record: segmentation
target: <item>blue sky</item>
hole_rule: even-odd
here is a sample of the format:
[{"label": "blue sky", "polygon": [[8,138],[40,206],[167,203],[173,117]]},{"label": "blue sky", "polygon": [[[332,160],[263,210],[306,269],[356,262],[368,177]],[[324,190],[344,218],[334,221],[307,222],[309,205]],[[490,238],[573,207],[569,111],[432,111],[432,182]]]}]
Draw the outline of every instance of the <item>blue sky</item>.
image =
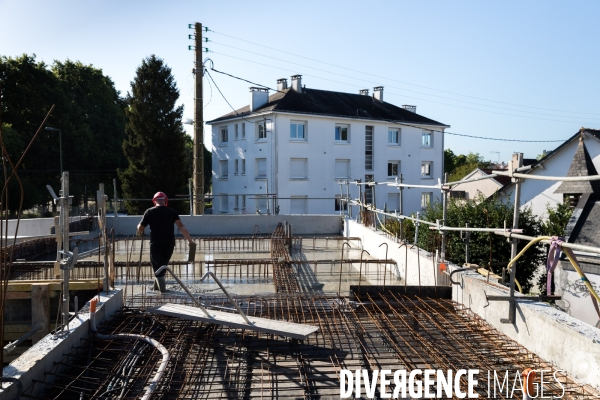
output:
[{"label": "blue sky", "polygon": [[[515,150],[530,158],[558,146],[560,142],[538,143],[509,142],[505,140],[566,140],[583,126],[600,130],[600,46],[599,1],[519,1],[492,2],[472,1],[308,1],[296,2],[266,1],[84,1],[63,0],[59,1],[0,0],[0,55],[13,57],[24,53],[37,55],[37,61],[77,60],[101,69],[113,79],[118,90],[125,94],[142,59],[152,54],[161,57],[173,71],[185,108],[184,117],[193,117],[193,52],[188,50],[189,23],[199,22],[210,29],[207,57],[213,60],[215,69],[274,88],[276,79],[302,73],[306,87],[355,93],[360,89],[383,85],[385,102],[416,105],[418,113],[451,126],[448,132],[499,139],[503,141],[475,139],[446,134],[445,145],[456,153],[478,152],[486,159],[506,161]],[[212,77],[229,102],[236,108],[248,104],[250,84],[213,72]],[[216,89],[205,82],[205,119],[209,120],[232,111]]]}]

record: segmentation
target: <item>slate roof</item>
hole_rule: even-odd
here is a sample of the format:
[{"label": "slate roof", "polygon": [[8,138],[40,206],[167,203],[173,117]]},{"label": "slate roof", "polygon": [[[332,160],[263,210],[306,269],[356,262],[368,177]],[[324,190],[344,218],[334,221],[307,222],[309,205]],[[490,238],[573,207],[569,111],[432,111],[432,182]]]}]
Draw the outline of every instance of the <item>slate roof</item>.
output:
[{"label": "slate roof", "polygon": [[303,114],[371,120],[380,120],[398,123],[411,123],[447,127],[446,125],[389,103],[379,101],[370,96],[366,95],[337,92],[305,88],[299,93],[291,88],[289,88],[269,96],[269,102],[262,107],[251,113],[249,105],[210,121],[206,124],[212,124],[234,118],[251,116],[251,115],[270,111],[277,112],[285,112]]},{"label": "slate roof", "polygon": [[[574,177],[598,175],[597,171],[587,150],[582,136],[580,140],[572,162],[567,173],[567,177]],[[600,181],[583,181],[577,182],[563,181],[559,187],[555,191],[555,193],[575,194],[600,193]]]},{"label": "slate roof", "polygon": [[[592,194],[585,205],[574,224],[569,223],[565,237],[568,237],[568,242],[586,246],[600,247],[600,195],[596,194]],[[589,273],[600,274],[600,258],[596,255],[578,255],[577,258],[584,272]],[[563,256],[561,263],[563,267],[570,270],[574,270],[567,259]]]}]

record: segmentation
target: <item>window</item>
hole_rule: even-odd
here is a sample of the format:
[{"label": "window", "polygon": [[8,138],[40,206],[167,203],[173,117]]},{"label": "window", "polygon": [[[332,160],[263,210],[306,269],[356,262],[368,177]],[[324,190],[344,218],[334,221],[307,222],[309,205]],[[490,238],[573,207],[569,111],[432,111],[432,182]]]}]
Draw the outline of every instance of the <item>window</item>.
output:
[{"label": "window", "polygon": [[399,193],[395,192],[397,193],[388,193],[387,198],[387,202],[386,206],[389,213],[390,212],[399,211],[399,202],[400,200]]},{"label": "window", "polygon": [[219,195],[220,201],[220,212],[223,213],[228,213],[228,195],[226,194],[221,194]]},{"label": "window", "polygon": [[365,170],[373,170],[373,126],[366,126],[365,131]]},{"label": "window", "polygon": [[228,160],[219,160],[219,179],[228,179]]},{"label": "window", "polygon": [[426,208],[431,202],[432,196],[432,192],[423,192],[421,195],[421,206],[422,208]]},{"label": "window", "polygon": [[238,140],[239,136],[238,124],[235,124],[234,131],[234,140]]},{"label": "window", "polygon": [[220,130],[220,144],[226,144],[228,141],[228,128],[226,127],[221,127]]},{"label": "window", "polygon": [[235,159],[234,164],[234,175],[238,175],[239,160],[237,159]]},{"label": "window", "polygon": [[290,214],[307,214],[307,196],[303,195],[305,196],[291,196],[290,210]]},{"label": "window", "polygon": [[290,179],[308,179],[308,175],[307,160],[306,158],[292,158],[290,162]]},{"label": "window", "polygon": [[242,161],[241,166],[241,175],[245,175],[246,173],[246,160],[244,159],[240,160]]},{"label": "window", "polygon": [[[365,204],[373,204],[373,191],[375,190],[375,186],[371,186],[365,185],[364,188],[364,193],[365,199],[364,197]],[[366,175],[365,176],[365,182],[374,182],[374,175],[370,174]]]},{"label": "window", "polygon": [[246,138],[245,123],[242,123],[241,126],[241,138],[244,139]]},{"label": "window", "polygon": [[400,170],[400,161],[388,161],[388,170],[387,174],[388,178],[395,178],[399,176]]},{"label": "window", "polygon": [[335,203],[334,208],[335,211],[347,211],[348,209],[348,203],[344,201],[341,201],[341,195],[335,195],[335,200],[334,198]]},{"label": "window", "polygon": [[334,178],[338,179],[341,178],[346,179],[350,177],[350,160],[348,159],[336,159],[335,161]]},{"label": "window", "polygon": [[258,123],[257,124],[257,132],[256,139],[257,141],[261,140],[265,140],[267,136],[266,127],[265,123],[264,122],[260,122]]},{"label": "window", "polygon": [[266,158],[257,158],[256,161],[256,173],[255,178],[258,179],[266,179],[267,176],[266,171]]},{"label": "window", "polygon": [[235,198],[235,203],[234,210],[239,210],[239,195],[235,195],[234,200]]},{"label": "window", "polygon": [[242,211],[245,211],[246,209],[246,196],[244,195],[240,196],[242,197]]},{"label": "window", "polygon": [[336,125],[335,128],[335,141],[338,142],[349,142],[349,125]]},{"label": "window", "polygon": [[296,121],[291,121],[290,128],[290,140],[303,141],[307,140],[306,139],[306,122]]},{"label": "window", "polygon": [[426,161],[428,162],[422,162],[421,170],[422,178],[432,178],[432,162]]},{"label": "window", "polygon": [[422,146],[425,147],[432,147],[433,145],[432,141],[433,137],[433,131],[429,130],[423,130],[422,133]]},{"label": "window", "polygon": [[400,137],[400,129],[398,128],[389,128],[388,131],[388,144],[393,145],[399,145],[401,144]]}]

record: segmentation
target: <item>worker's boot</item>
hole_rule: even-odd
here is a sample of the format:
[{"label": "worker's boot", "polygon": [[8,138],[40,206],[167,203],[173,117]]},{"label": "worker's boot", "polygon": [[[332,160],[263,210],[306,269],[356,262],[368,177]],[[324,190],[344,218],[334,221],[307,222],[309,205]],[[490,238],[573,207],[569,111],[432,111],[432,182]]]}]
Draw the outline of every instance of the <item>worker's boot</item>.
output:
[{"label": "worker's boot", "polygon": [[163,276],[161,277],[155,277],[153,288],[154,290],[158,290],[162,293],[164,293],[166,290],[166,284],[165,277]]}]

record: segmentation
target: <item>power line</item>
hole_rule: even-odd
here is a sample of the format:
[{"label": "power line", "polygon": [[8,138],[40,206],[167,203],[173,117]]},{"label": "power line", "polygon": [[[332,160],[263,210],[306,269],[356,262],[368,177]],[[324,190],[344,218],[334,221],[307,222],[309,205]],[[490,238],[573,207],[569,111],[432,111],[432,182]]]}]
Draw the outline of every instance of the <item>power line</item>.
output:
[{"label": "power line", "polygon": [[598,113],[573,111],[569,111],[554,109],[531,106],[494,100],[452,92],[411,83],[399,80],[365,72],[342,66],[311,58],[275,48],[250,41],[222,33],[210,30],[210,32],[244,42],[269,49],[312,61],[332,66],[338,68],[358,73],[401,83],[408,85],[458,96],[502,104],[535,109],[558,112],[576,114],[598,115]]},{"label": "power line", "polygon": [[567,140],[529,140],[511,139],[507,139],[495,138],[485,137],[470,135],[456,133],[450,132],[444,132],[447,134],[458,136],[473,138],[477,139],[492,140],[496,141],[517,142],[539,143],[556,142],[564,142]]},{"label": "power line", "polygon": [[[204,71],[208,76],[212,82],[215,86],[215,87],[230,107],[235,113],[236,115],[241,116],[237,111],[229,102],[224,95],[214,80],[208,71],[208,69],[204,69]],[[242,118],[245,120],[250,123],[254,123],[243,117]]]},{"label": "power line", "polygon": [[[566,140],[532,140],[510,139],[493,138],[471,135],[457,133],[451,132],[443,132],[452,135],[473,138],[478,139],[499,141],[516,142],[544,143],[549,142],[563,142]],[[247,82],[251,84],[271,89],[267,86],[255,83],[240,77],[211,68],[214,71],[228,76],[233,78]],[[207,68],[206,72],[217,88],[225,100],[237,115],[240,115],[231,105],[227,100],[214,81]],[[390,122],[418,128],[422,128],[422,126],[403,122],[399,121],[388,120],[385,122]],[[444,131],[432,129],[433,131],[438,132],[442,132]],[[251,122],[246,119],[244,118],[246,121]]]},{"label": "power line", "polygon": [[[465,109],[496,114],[516,117],[521,118],[540,120],[574,124],[572,123],[585,124],[598,124],[598,121],[570,121],[554,119],[533,117],[534,116],[518,115],[489,110],[485,110],[441,102],[433,100],[419,98],[417,97],[402,95],[392,92],[385,92],[392,95],[409,98],[427,102],[445,105],[447,106]],[[284,68],[278,67],[272,65],[242,58],[219,52],[213,52],[213,53],[240,60],[276,69],[284,70]],[[344,85],[347,85],[362,88],[362,85],[357,85],[308,74],[303,75]],[[578,118],[576,117],[562,116],[569,118]],[[267,86],[261,85],[267,88]]]},{"label": "power line", "polygon": [[[556,116],[553,114],[530,111],[523,111],[505,107],[493,106],[475,102],[455,99],[443,96],[416,91],[391,85],[388,86],[390,87],[409,92],[443,99],[453,101],[476,105],[486,107],[518,112],[526,112],[530,114],[534,114],[546,116]],[[309,66],[278,58],[273,57],[263,54],[257,53],[253,51],[232,46],[217,42],[211,42],[218,45],[219,45],[246,52],[263,57],[265,57],[279,61],[293,64],[297,66],[308,68],[323,72],[356,80],[360,80],[372,84],[379,84],[375,82],[342,74],[336,73],[322,69]],[[564,115],[558,117],[569,118],[577,118],[579,123],[581,117]],[[437,102],[440,104],[454,106],[450,104]],[[494,111],[482,110],[478,110],[485,112],[492,112]],[[418,99],[421,100],[435,102],[431,100]],[[503,114],[506,115],[514,115],[512,114]],[[404,97],[410,97],[409,95]]]}]

